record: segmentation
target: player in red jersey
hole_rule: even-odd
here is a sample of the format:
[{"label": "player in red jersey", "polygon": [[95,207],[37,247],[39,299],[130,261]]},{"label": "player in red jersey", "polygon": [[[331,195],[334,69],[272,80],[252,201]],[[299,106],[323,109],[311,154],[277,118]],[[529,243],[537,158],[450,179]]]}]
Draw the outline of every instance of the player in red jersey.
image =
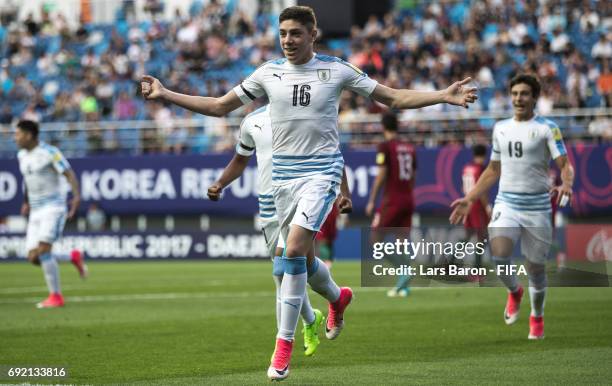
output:
[{"label": "player in red jersey", "polygon": [[[487,195],[482,195],[479,201],[475,201],[464,221],[464,227],[466,230],[466,239],[469,240],[476,236],[478,242],[482,242],[486,239],[487,225],[490,219],[491,209]],[[485,146],[481,144],[476,144],[473,148],[473,161],[464,166],[462,174],[462,183],[463,191],[465,195],[473,188],[480,177],[485,168],[486,156],[487,150]],[[482,256],[476,253],[475,266],[480,268]],[[477,280],[480,278],[474,277],[473,279]]]},{"label": "player in red jersey", "polygon": [[315,236],[317,251],[317,255],[330,269],[334,259],[333,250],[333,245],[337,236],[337,224],[339,211],[336,205],[334,205],[330,213],[321,227],[320,231]]},{"label": "player in red jersey", "polygon": [[[378,173],[374,182],[366,209],[366,214],[370,216],[374,215],[371,226],[373,230],[372,238],[374,242],[381,241],[386,235],[383,228],[403,228],[394,230],[395,238],[408,238],[412,220],[414,205],[413,190],[417,164],[416,159],[416,152],[414,146],[398,138],[398,126],[397,117],[391,113],[386,113],[382,119],[384,141],[378,146],[376,160],[378,167]],[[409,276],[401,276],[395,288],[388,292],[388,296],[407,296],[409,292]],[[403,256],[395,256],[394,265],[408,264],[410,260]],[[379,192],[384,185],[384,190],[382,199],[379,207],[374,214],[375,203]]]}]

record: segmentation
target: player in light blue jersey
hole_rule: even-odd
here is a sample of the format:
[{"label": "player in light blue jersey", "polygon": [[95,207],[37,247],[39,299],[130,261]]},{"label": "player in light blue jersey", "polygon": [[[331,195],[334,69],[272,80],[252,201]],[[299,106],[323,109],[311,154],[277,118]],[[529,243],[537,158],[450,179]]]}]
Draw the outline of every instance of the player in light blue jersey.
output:
[{"label": "player in light blue jersey", "polygon": [[[491,161],[471,191],[463,198],[452,203],[453,211],[449,220],[454,224],[461,223],[467,214],[472,203],[477,201],[499,179],[499,189],[489,227],[491,243],[492,258],[498,265],[507,266],[515,243],[521,238],[521,249],[527,260],[531,306],[529,339],[542,339],[544,335],[544,305],[547,285],[545,265],[552,241],[552,222],[550,193],[557,194],[558,205],[564,206],[571,201],[574,178],[574,170],[568,159],[560,128],[553,122],[533,113],[540,91],[539,81],[533,76],[522,74],[511,79],[510,88],[515,117],[497,123],[494,128]],[[503,319],[507,325],[515,323],[518,318],[523,289],[517,281],[516,274],[508,273],[498,275],[509,291]],[[562,186],[549,186],[548,170],[552,158],[561,172]]]},{"label": "player in light blue jersey", "polygon": [[[87,275],[87,270],[82,258],[82,254],[77,250],[73,250],[69,257],[51,253],[53,244],[61,235],[66,219],[73,218],[80,202],[79,185],[74,173],[67,161],[56,147],[47,144],[38,140],[39,127],[36,122],[25,120],[18,122],[14,140],[20,149],[18,155],[19,167],[23,176],[26,190],[24,203],[22,207],[22,214],[28,216],[26,240],[27,257],[30,262],[36,265],[41,265],[49,291],[49,297],[36,305],[40,308],[49,308],[60,307],[64,305],[64,300],[61,294],[59,272],[57,260],[70,260],[75,266],[83,278]],[[69,210],[66,214],[66,197],[61,185],[61,180],[64,176],[72,188],[72,198]]]},{"label": "player in light blue jersey", "polygon": [[[268,370],[268,377],[274,381],[288,377],[293,340],[302,300],[306,291],[307,271],[324,269],[320,263],[317,268],[312,255],[308,253],[313,248],[313,237],[325,220],[338,196],[344,163],[340,148],[337,126],[339,98],[345,88],[397,109],[417,108],[440,103],[448,103],[466,107],[477,99],[476,90],[467,86],[471,79],[467,78],[439,91],[398,90],[379,84],[353,65],[335,57],[314,54],[314,42],[317,37],[316,18],[311,7],[293,6],[283,10],[279,17],[280,44],[285,57],[264,63],[239,85],[222,97],[216,98],[186,95],[167,90],[156,78],[146,75],[141,80],[142,95],[147,99],[161,99],[205,115],[222,116],[264,95],[269,98],[273,138],[273,161],[272,182],[274,186],[274,201],[286,244],[285,274],[281,287],[282,309],[280,327],[277,336],[275,354]],[[345,287],[337,291],[332,291],[326,297],[329,302],[326,335],[329,340],[338,337],[344,325],[344,312],[352,298],[352,289]]]},{"label": "player in light blue jersey", "polygon": [[[217,181],[208,188],[208,197],[214,201],[220,200],[223,189],[243,174],[252,155],[256,153],[258,176],[259,215],[263,233],[270,255],[273,260],[273,277],[276,287],[277,300],[276,305],[277,328],[280,327],[280,320],[282,309],[280,290],[284,271],[282,255],[285,245],[280,229],[273,198],[272,175],[272,133],[270,116],[268,106],[266,105],[247,115],[240,125],[240,140],[236,147],[236,153]],[[306,294],[302,303],[301,314],[304,323],[303,327],[305,355],[313,355],[319,345],[318,330],[324,319],[320,310],[313,309]],[[309,277],[313,289],[318,289],[316,277]],[[323,288],[324,292],[329,289]],[[322,263],[319,259],[318,263]]]}]

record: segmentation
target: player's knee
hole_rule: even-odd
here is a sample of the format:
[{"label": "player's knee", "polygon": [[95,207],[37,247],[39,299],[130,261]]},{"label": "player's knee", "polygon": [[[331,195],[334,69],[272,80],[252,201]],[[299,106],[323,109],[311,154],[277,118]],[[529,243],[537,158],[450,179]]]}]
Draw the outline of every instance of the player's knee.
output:
[{"label": "player's knee", "polygon": [[513,249],[513,245],[511,240],[506,238],[494,238],[491,242],[491,252],[493,256],[500,258],[507,259],[511,257]]},{"label": "player's knee", "polygon": [[40,255],[50,253],[52,245],[50,243],[42,242],[41,242],[37,248],[39,256]]},{"label": "player's knee", "polygon": [[34,250],[35,251],[30,251],[27,256],[28,261],[34,265],[40,265],[40,263],[39,254]]},{"label": "player's knee", "polygon": [[303,252],[301,248],[291,247],[287,247],[285,251],[285,256],[288,258],[293,258],[298,257],[305,256],[305,253]]}]

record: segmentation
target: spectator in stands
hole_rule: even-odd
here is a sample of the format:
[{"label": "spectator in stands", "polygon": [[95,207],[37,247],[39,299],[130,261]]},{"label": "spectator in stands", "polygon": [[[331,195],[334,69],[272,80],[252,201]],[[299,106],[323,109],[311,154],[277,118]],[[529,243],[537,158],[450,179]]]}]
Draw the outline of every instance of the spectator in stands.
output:
[{"label": "spectator in stands", "polygon": [[137,108],[135,100],[129,96],[129,95],[126,91],[122,91],[119,95],[119,97],[115,103],[113,110],[115,119],[120,120],[130,120],[135,118],[137,112]]},{"label": "spectator in stands", "polygon": [[605,33],[601,33],[599,39],[593,46],[591,50],[591,56],[596,59],[612,59],[612,44]]},{"label": "spectator in stands", "polygon": [[13,122],[14,118],[12,107],[9,103],[4,103],[1,110],[0,111],[0,125],[9,125]]},{"label": "spectator in stands", "polygon": [[[145,63],[157,72],[167,74],[171,88],[187,90],[188,84],[192,94],[218,95],[240,79],[245,70],[279,55],[276,26],[271,20],[267,4],[254,16],[233,5],[216,1],[194,2],[187,13],[177,12],[169,21],[161,17],[162,0],[149,0],[145,2],[123,1],[124,11],[115,25],[80,24],[76,30],[64,15],[42,8],[38,18],[33,13],[18,20],[15,0],[4,0],[1,7],[0,47],[4,49],[0,69],[0,99],[11,107],[14,118],[25,114],[43,121],[76,121],[80,119],[106,119],[131,120],[146,117],[146,108],[132,98],[136,89],[129,81],[144,71]],[[538,107],[539,113],[570,106],[595,107],[612,104],[610,65],[612,53],[608,2],[583,1],[578,7],[555,1],[528,0],[520,2],[498,1],[468,2],[415,2],[410,9],[393,10],[380,18],[372,15],[363,26],[352,26],[350,39],[327,50],[322,40],[316,51],[341,56],[365,69],[371,77],[397,87],[436,87],[468,74],[475,74],[482,89],[481,103],[492,111],[504,111],[505,102],[496,100],[493,90],[505,90],[512,73],[530,68],[540,76],[543,90]],[[207,134],[197,130],[174,129],[169,125],[164,132],[142,134],[142,139],[153,148],[171,149],[185,138],[197,137],[200,144],[195,149],[211,148],[222,149],[233,140],[233,128],[206,128]],[[103,150],[114,151],[129,145],[140,149],[140,133],[106,129],[101,132]],[[362,120],[364,115],[379,110],[376,104],[353,95],[340,103],[341,119]],[[137,6],[146,5],[147,24],[135,19]],[[99,132],[88,134],[91,150],[99,148]],[[434,121],[423,135],[444,129],[442,123]],[[344,138],[354,138],[349,131],[364,124],[352,123],[345,126]],[[433,135],[427,140],[434,146],[437,140]],[[131,13],[130,20],[125,21],[125,13]]]}]

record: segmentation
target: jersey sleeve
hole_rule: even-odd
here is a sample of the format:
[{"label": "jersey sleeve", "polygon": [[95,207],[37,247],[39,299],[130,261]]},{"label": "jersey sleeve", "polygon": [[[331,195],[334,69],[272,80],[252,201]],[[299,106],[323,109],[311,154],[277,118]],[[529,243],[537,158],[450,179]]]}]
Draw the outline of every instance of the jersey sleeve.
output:
[{"label": "jersey sleeve", "polygon": [[377,146],[376,164],[380,166],[382,166],[387,165],[388,159],[388,157],[386,147],[384,143],[382,143]]},{"label": "jersey sleeve", "polygon": [[490,160],[493,161],[500,161],[501,159],[501,150],[498,138],[497,131],[497,127],[495,126],[493,130],[492,139],[492,148]]},{"label": "jersey sleeve", "polygon": [[239,141],[236,146],[236,153],[243,156],[247,157],[253,155],[255,148],[255,142],[250,132],[250,129],[253,121],[247,118],[241,123]]},{"label": "jersey sleeve", "polygon": [[51,164],[58,174],[63,174],[67,170],[71,169],[70,165],[61,152],[56,148],[51,148],[49,151],[49,156],[51,160]]},{"label": "jersey sleeve", "polygon": [[567,155],[566,147],[565,147],[563,139],[562,134],[558,126],[552,122],[550,122],[546,137],[547,141],[547,145],[551,155],[552,159],[556,159],[560,156]]},{"label": "jersey sleeve", "polygon": [[264,84],[263,77],[264,72],[265,64],[257,69],[238,86],[234,87],[234,91],[239,97],[243,104],[247,104],[262,96],[266,93],[263,84]]},{"label": "jersey sleeve", "polygon": [[368,75],[353,65],[340,59],[337,66],[340,72],[344,88],[348,89],[361,95],[367,97],[373,92],[378,83],[377,81],[368,77]]}]

